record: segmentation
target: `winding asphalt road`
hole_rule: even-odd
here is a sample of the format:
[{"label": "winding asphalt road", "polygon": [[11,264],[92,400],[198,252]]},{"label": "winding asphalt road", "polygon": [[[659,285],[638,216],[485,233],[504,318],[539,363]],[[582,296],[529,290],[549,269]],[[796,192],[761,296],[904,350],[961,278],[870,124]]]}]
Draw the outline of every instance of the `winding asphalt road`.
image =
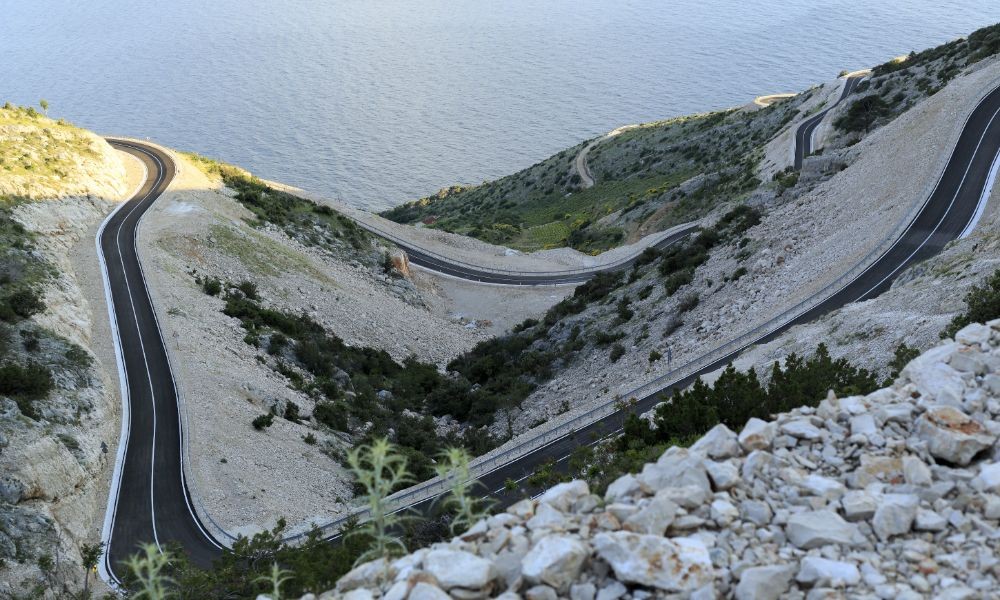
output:
[{"label": "winding asphalt road", "polygon": [[799,125],[796,131],[795,138],[794,170],[800,170],[805,157],[812,153],[812,138],[815,130],[827,114],[851,94],[864,77],[860,76],[853,76],[847,78],[840,97],[833,105],[817,113]]},{"label": "winding asphalt road", "polygon": [[[106,280],[111,304],[109,311],[116,335],[126,397],[122,440],[115,472],[103,537],[109,546],[101,570],[106,579],[116,581],[121,562],[142,543],[178,542],[197,564],[207,565],[220,551],[219,544],[195,513],[182,466],[183,442],[174,381],[135,250],[135,233],[142,214],[163,191],[174,173],[169,157],[159,149],[139,143],[111,141],[114,145],[141,158],[148,171],[147,182],[139,193],[106,221],[98,235],[98,245],[106,266]],[[685,387],[697,375],[723,367],[747,347],[771,340],[789,327],[808,321],[848,303],[867,299],[882,293],[903,269],[940,251],[946,243],[968,232],[978,215],[996,175],[994,167],[1000,148],[1000,87],[988,94],[970,116],[940,180],[925,205],[896,243],[868,268],[818,306],[789,320],[777,329],[748,342],[683,380],[668,382],[658,391],[639,398],[632,410],[643,411],[653,407],[662,393]],[[504,491],[506,480],[522,480],[548,461],[564,461],[575,448],[618,431],[623,418],[620,413],[595,422],[482,476],[481,481],[502,506],[519,498],[520,494]],[[905,156],[900,156],[900,168],[905,168]]]}]

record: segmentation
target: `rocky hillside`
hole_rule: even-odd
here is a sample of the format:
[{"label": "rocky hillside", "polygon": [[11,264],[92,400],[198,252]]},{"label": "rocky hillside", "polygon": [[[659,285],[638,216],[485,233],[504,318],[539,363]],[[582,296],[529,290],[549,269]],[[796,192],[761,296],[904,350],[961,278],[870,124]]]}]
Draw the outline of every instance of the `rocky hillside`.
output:
[{"label": "rocky hillside", "polygon": [[[811,90],[792,99],[760,110],[731,110],[687,116],[627,128],[614,136],[570,148],[514,175],[473,187],[456,187],[382,213],[400,223],[419,223],[527,251],[567,246],[589,253],[597,253],[657,231],[704,216],[720,203],[744,198],[762,184],[754,175],[764,144],[791,122],[814,95]],[[585,188],[575,166],[579,152],[588,147],[587,164],[595,179],[594,185]]]},{"label": "rocky hillside", "polygon": [[94,359],[111,355],[100,351],[94,335],[107,320],[94,248],[93,230],[129,187],[125,168],[117,153],[95,135],[44,117],[33,110],[9,107],[0,110],[0,597],[38,597],[58,581],[79,589],[84,577],[81,554],[98,541],[107,497],[106,487],[117,441],[119,406],[114,363]]},{"label": "rocky hillside", "polygon": [[988,598],[1000,583],[1000,443],[1000,320],[963,327],[955,336],[911,361],[892,385],[864,396],[837,397],[831,393],[814,408],[805,407],[764,420],[752,419],[737,433],[720,424],[689,447],[671,447],[656,461],[611,483],[603,497],[593,495],[584,481],[565,482],[473,525],[462,535],[387,563],[378,560],[360,565],[341,579],[328,598],[410,600],[468,598],[608,600],[665,597],[754,599],[862,597],[885,598]]},{"label": "rocky hillside", "polygon": [[0,195],[49,199],[78,195],[90,195],[116,201],[125,191],[125,170],[115,151],[101,138],[88,131],[76,127],[62,120],[53,120],[30,107],[18,107],[7,103],[0,110]]}]

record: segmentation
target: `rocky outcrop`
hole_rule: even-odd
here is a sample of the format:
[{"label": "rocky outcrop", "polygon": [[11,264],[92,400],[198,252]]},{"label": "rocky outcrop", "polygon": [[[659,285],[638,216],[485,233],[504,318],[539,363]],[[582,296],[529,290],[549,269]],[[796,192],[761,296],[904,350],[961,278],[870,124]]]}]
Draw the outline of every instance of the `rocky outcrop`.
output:
[{"label": "rocky outcrop", "polygon": [[[52,373],[55,389],[32,403],[37,414],[29,418],[14,400],[0,395],[0,598],[25,592],[53,577],[73,589],[81,586],[80,545],[97,542],[107,498],[107,474],[113,460],[119,425],[115,384],[94,354],[95,319],[106,319],[103,305],[93,306],[94,291],[103,297],[94,250],[93,229],[128,188],[124,169],[115,151],[96,135],[41,117],[12,116],[11,110],[0,109],[0,142],[12,142],[34,162],[30,176],[21,177],[16,167],[0,175],[0,192],[25,198],[11,210],[12,218],[33,235],[32,254],[46,264],[46,275],[38,284],[46,309],[28,320],[0,325],[4,333],[17,332],[0,349],[2,363],[32,361],[45,365]],[[38,567],[40,557],[52,557],[56,571],[45,578]],[[82,262],[88,265],[87,273],[77,271]]]},{"label": "rocky outcrop", "polygon": [[368,563],[360,566],[323,597],[338,598],[569,598],[576,600],[665,597],[758,599],[765,598],[977,598],[990,596],[1000,583],[1000,357],[1000,322],[971,326],[911,362],[892,386],[864,396],[838,398],[831,394],[815,408],[802,407],[768,422],[753,418],[738,434],[720,425],[689,448],[671,448],[637,475],[625,475],[610,485],[603,498],[593,494],[582,480],[558,485],[534,500],[524,500],[472,527],[466,534],[388,564]]}]

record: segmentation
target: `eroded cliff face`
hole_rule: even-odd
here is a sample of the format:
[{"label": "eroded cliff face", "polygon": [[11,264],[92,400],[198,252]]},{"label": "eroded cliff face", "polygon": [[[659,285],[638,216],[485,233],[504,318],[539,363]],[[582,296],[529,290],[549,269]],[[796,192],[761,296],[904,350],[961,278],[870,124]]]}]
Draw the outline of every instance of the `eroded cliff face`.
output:
[{"label": "eroded cliff face", "polygon": [[80,546],[98,542],[120,423],[120,408],[114,364],[96,359],[94,350],[95,324],[106,318],[106,308],[93,291],[101,287],[93,238],[97,225],[127,193],[130,184],[120,155],[100,138],[88,132],[18,109],[0,109],[0,196],[3,200],[4,247],[0,249],[0,272],[4,273],[2,296],[25,291],[40,301],[32,310],[6,314],[0,322],[0,368],[34,369],[31,377],[48,381],[46,388],[27,393],[6,379],[0,400],[0,596],[37,594],[40,589],[76,588],[82,585]]}]

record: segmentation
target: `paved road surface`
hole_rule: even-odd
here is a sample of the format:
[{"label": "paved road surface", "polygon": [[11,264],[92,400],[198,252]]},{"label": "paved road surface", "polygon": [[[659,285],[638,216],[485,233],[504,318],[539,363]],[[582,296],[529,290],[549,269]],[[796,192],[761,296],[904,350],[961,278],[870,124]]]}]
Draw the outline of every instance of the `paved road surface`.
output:
[{"label": "paved road surface", "polygon": [[[142,278],[134,243],[138,219],[171,180],[173,168],[169,159],[158,149],[134,143],[115,145],[138,156],[147,165],[149,179],[138,195],[110,218],[99,235],[100,248],[106,258],[108,279],[127,382],[128,433],[120,469],[116,469],[109,515],[111,526],[104,539],[111,542],[103,566],[109,578],[120,572],[119,563],[142,542],[179,542],[197,563],[205,564],[220,552],[217,543],[190,508],[190,498],[181,467],[182,441],[178,418],[177,398],[163,344]],[[944,172],[928,202],[894,246],[863,273],[817,307],[747,345],[768,341],[790,326],[810,320],[850,302],[871,298],[884,291],[906,266],[931,256],[961,234],[976,214],[993,161],[1000,151],[1000,87],[992,91],[972,113]],[[549,460],[563,461],[575,448],[620,429],[622,417],[619,413],[596,422],[491,472],[481,480],[502,505],[518,498],[502,490],[507,479],[521,480]],[[658,392],[639,399],[633,410],[646,411],[660,399]],[[741,348],[705,367],[699,373],[716,370],[737,356]],[[693,380],[693,376],[666,385],[661,392],[685,387]]]},{"label": "paved road surface", "polygon": [[796,131],[795,140],[795,149],[794,166],[795,170],[800,170],[805,157],[812,153],[812,138],[815,130],[830,110],[838,105],[854,91],[864,76],[852,76],[847,78],[842,94],[834,104],[814,115],[799,125]]}]

